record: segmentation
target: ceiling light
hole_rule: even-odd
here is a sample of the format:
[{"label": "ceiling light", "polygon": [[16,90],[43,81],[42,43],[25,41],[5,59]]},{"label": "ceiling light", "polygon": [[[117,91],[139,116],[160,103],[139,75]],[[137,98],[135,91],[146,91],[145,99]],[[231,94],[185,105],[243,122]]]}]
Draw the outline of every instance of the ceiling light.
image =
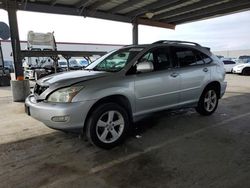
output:
[{"label": "ceiling light", "polygon": [[145,16],[149,19],[151,19],[154,15],[154,13],[150,12],[146,13]]}]

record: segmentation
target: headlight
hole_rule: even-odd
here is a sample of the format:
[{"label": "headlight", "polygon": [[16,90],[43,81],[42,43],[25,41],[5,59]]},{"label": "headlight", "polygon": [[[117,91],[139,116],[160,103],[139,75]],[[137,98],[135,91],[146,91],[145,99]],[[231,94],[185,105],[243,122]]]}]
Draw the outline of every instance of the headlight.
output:
[{"label": "headlight", "polygon": [[48,101],[51,102],[60,102],[64,103],[71,102],[75,95],[76,97],[77,93],[82,89],[83,89],[83,86],[70,86],[72,87],[68,87],[66,88],[60,89],[54,92],[48,97]]},{"label": "headlight", "polygon": [[238,65],[237,68],[242,68],[246,65]]}]

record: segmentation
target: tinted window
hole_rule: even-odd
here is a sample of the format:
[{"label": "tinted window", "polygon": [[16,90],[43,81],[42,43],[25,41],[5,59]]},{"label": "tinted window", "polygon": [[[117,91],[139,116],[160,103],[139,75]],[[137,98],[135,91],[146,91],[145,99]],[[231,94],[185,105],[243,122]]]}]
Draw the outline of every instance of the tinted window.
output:
[{"label": "tinted window", "polygon": [[207,55],[201,52],[197,51],[197,52],[201,57],[201,59],[205,62],[203,63],[207,64],[212,62],[212,59]]},{"label": "tinted window", "polygon": [[233,61],[223,61],[223,62],[225,65],[228,64],[237,64]]},{"label": "tinted window", "polygon": [[156,48],[158,49],[154,49],[148,52],[141,58],[140,58],[139,62],[148,61],[152,62],[154,66],[154,70],[162,70],[167,69],[171,67],[170,58],[168,50],[168,48]]},{"label": "tinted window", "polygon": [[191,66],[196,65],[202,65],[206,63],[210,63],[211,62],[211,58],[210,58],[205,54],[197,50],[188,48],[178,47],[173,47],[174,62],[175,61],[181,67]]}]

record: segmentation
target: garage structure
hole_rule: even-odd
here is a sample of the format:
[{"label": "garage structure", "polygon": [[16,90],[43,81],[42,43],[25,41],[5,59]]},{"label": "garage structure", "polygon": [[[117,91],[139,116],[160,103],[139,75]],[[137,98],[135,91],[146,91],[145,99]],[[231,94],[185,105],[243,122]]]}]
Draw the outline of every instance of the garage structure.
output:
[{"label": "garage structure", "polygon": [[[196,115],[194,111],[178,111],[171,113],[164,113],[161,117],[157,116],[140,122],[137,126],[148,130],[141,136],[139,130],[127,144],[109,152],[99,150],[90,146],[86,143],[79,142],[78,138],[48,129],[22,113],[23,109],[23,104],[7,101],[1,101],[2,112],[1,117],[0,171],[1,185],[5,187],[54,187],[249,187],[250,183],[249,174],[250,170],[249,155],[250,131],[249,127],[250,115],[250,105],[249,100],[250,94],[249,77],[230,75],[226,79],[230,83],[225,97],[222,101],[217,113],[210,118],[203,117]],[[0,98],[6,93],[2,89]],[[247,3],[242,10],[246,10]]]},{"label": "garage structure", "polygon": [[171,29],[175,29],[176,25],[195,21],[229,14],[237,12],[249,10],[250,8],[250,0],[168,0],[170,1],[162,0],[123,0],[119,1],[115,0],[7,0],[0,0],[0,7],[8,11],[9,23],[10,28],[14,61],[16,78],[23,76],[22,65],[22,57],[28,52],[21,51],[18,31],[18,27],[16,11],[19,10],[70,15],[76,15],[86,17],[90,17],[130,23],[133,25],[132,40],[133,44],[138,44],[138,24]]}]

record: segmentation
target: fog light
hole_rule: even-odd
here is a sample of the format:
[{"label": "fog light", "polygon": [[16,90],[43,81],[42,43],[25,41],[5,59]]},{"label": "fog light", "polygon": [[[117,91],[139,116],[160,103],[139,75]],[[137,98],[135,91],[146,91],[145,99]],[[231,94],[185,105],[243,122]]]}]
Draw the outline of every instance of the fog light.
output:
[{"label": "fog light", "polygon": [[57,122],[65,122],[69,120],[69,116],[68,115],[66,116],[55,116],[51,118],[52,121]]}]

